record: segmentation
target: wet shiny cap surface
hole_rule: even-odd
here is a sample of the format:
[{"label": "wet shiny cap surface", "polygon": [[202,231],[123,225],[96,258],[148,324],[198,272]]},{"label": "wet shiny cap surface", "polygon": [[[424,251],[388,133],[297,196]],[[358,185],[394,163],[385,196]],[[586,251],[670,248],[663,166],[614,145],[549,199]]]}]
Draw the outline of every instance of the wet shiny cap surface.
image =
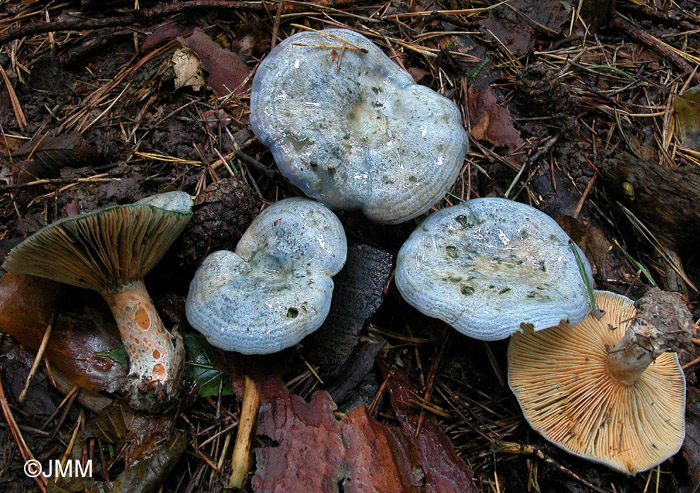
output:
[{"label": "wet shiny cap surface", "polygon": [[[443,320],[465,335],[483,340],[502,340],[527,325],[539,330],[558,325],[562,320],[575,325],[589,312],[585,286],[567,235],[552,218],[532,207],[511,200],[496,198],[474,199],[433,213],[415,230],[401,248],[397,259],[396,282],[400,292],[406,301],[426,315]],[[579,251],[590,279],[591,271],[583,253]]]},{"label": "wet shiny cap surface", "polygon": [[208,256],[197,271],[191,283],[186,305],[187,318],[191,325],[205,336],[212,345],[227,350],[250,354],[273,353],[294,345],[321,325],[327,316],[331,301],[333,288],[332,277],[343,267],[347,253],[346,237],[340,221],[329,209],[317,202],[308,199],[290,198],[278,202],[266,209],[255,219],[238,244],[235,252],[221,250]]},{"label": "wet shiny cap surface", "polygon": [[350,30],[330,29],[318,32],[301,32],[280,43],[262,62],[255,75],[251,96],[251,126],[260,140],[271,149],[280,171],[307,195],[323,202],[332,209],[345,210],[359,209],[372,220],[385,223],[400,223],[424,213],[442,198],[455,181],[462,166],[468,143],[457,105],[429,88],[414,83],[411,75],[398,66],[367,38]]}]

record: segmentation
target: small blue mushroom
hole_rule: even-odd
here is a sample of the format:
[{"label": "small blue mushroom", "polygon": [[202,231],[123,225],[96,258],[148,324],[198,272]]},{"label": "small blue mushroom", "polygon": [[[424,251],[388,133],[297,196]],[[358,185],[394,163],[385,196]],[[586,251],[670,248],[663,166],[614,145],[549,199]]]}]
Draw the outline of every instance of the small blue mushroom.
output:
[{"label": "small blue mushroom", "polygon": [[[411,235],[401,248],[397,257],[396,284],[404,299],[424,314],[445,321],[463,334],[481,340],[497,340],[506,338],[526,325],[537,330],[556,326],[562,321],[572,324],[580,322],[589,311],[586,287],[568,237],[552,218],[530,206],[509,200],[496,198],[481,198],[443,209],[429,216]],[[590,265],[579,250],[589,281],[592,277]]]},{"label": "small blue mushroom", "polygon": [[286,39],[269,54],[257,69],[251,93],[251,126],[262,142],[270,147],[280,171],[306,194],[337,210],[360,210],[372,220],[384,223],[401,223],[426,212],[442,198],[455,181],[462,167],[468,141],[457,105],[427,87],[415,84],[411,76],[386,56],[376,45],[360,34],[345,29],[329,29],[321,32],[301,32]]},{"label": "small blue mushroom", "polygon": [[347,249],[345,233],[339,220],[328,208],[315,201],[299,198],[291,198],[277,202],[265,210],[255,219],[239,242],[235,251],[217,251],[207,257],[197,271],[191,283],[186,303],[186,312],[189,323],[206,337],[211,344],[225,350],[251,354],[273,353],[294,345],[321,326],[329,311],[333,288],[332,277],[340,271],[346,259]]}]

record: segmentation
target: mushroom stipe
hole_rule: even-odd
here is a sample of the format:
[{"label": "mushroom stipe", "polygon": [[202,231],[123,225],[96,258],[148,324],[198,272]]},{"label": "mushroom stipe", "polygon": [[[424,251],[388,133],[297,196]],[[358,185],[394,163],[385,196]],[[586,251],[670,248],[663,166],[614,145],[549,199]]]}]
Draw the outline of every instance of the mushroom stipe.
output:
[{"label": "mushroom stipe", "polygon": [[107,302],[113,314],[130,361],[128,381],[124,390],[132,407],[148,411],[156,411],[170,404],[178,393],[184,361],[184,348],[180,336],[167,331],[157,313],[142,279],[160,260],[173,241],[177,238],[191,218],[192,199],[184,192],[170,192],[146,198],[134,204],[111,207],[58,221],[45,227],[14,248],[7,256],[3,268],[11,272],[33,275],[100,292]]}]

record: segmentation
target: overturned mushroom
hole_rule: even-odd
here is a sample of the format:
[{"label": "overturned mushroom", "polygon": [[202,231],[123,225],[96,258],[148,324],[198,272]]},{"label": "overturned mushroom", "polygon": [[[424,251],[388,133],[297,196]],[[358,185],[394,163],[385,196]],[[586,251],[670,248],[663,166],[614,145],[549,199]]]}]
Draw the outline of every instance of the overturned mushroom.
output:
[{"label": "overturned mushroom", "polygon": [[133,204],[109,207],[101,210],[63,219],[45,227],[28,238],[9,253],[2,267],[9,272],[33,275],[100,292],[109,305],[115,319],[130,362],[129,376],[125,389],[133,407],[153,411],[168,403],[177,394],[184,357],[181,337],[165,330],[142,279],[158,262],[175,239],[182,231],[191,217],[192,200],[185,192],[170,192],[145,198]]},{"label": "overturned mushroom", "polygon": [[513,335],[508,350],[508,373],[509,383],[530,425],[552,443],[574,454],[627,474],[633,474],[652,468],[677,452],[683,443],[685,422],[685,378],[675,353],[669,352],[691,344],[691,315],[678,295],[654,289],[636,303],[623,296],[607,292],[595,292],[596,303],[606,313],[599,319],[591,314],[574,326],[561,325],[539,333],[529,330]]},{"label": "overturned mushroom", "polygon": [[[517,202],[496,198],[482,198],[473,200],[433,213],[415,230],[401,248],[397,257],[396,284],[405,300],[424,314],[445,321],[463,334],[482,340],[502,340],[526,325],[538,330],[558,325],[561,320],[577,324],[589,311],[585,284],[580,272],[570,239],[554,220],[539,210]],[[587,277],[591,277],[590,265],[580,253]]]},{"label": "overturned mushroom", "polygon": [[306,194],[323,202],[333,209],[349,210],[360,209],[372,220],[387,223],[400,223],[422,214],[441,199],[457,178],[467,147],[467,136],[462,126],[460,112],[453,102],[426,87],[415,84],[411,76],[386,56],[376,45],[360,34],[345,29],[329,29],[324,31],[298,33],[281,42],[258,67],[254,80],[251,95],[251,126],[260,140],[270,147],[280,171]]},{"label": "overturned mushroom", "polygon": [[338,218],[323,205],[307,199],[291,198],[277,202],[265,210],[256,218],[238,243],[235,253],[225,250],[214,252],[205,259],[192,280],[186,304],[187,318],[191,325],[205,336],[211,344],[222,349],[249,354],[273,353],[293,345],[322,325],[329,311],[333,287],[332,276],[338,273],[345,262],[347,251],[345,234]]}]

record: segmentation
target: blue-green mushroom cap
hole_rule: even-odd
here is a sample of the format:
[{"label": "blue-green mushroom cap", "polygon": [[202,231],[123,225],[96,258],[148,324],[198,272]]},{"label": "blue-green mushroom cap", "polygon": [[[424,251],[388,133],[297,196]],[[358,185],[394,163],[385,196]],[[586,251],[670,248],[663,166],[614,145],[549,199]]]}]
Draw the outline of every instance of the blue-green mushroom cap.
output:
[{"label": "blue-green mushroom cap", "polygon": [[211,344],[225,350],[251,354],[273,353],[294,345],[322,324],[329,311],[333,288],[333,277],[343,267],[347,254],[346,238],[341,222],[328,208],[310,199],[290,198],[278,202],[266,209],[255,219],[239,242],[234,252],[224,250],[215,252],[207,257],[197,271],[191,283],[186,303],[186,312],[189,323],[206,337]]},{"label": "blue-green mushroom cap", "polygon": [[459,109],[453,102],[428,88],[414,83],[411,75],[396,64],[366,37],[346,29],[329,29],[324,31],[298,33],[284,40],[266,57],[257,70],[251,92],[251,126],[262,142],[270,147],[280,171],[306,194],[337,210],[361,210],[369,219],[384,223],[401,223],[426,212],[441,199],[454,183],[461,169],[468,144]]},{"label": "blue-green mushroom cap", "polygon": [[[587,289],[572,247],[578,249],[554,220],[543,212],[524,204],[501,198],[481,198],[443,209],[430,215],[411,235],[401,248],[397,258],[396,283],[401,294],[408,303],[426,315],[446,322],[465,335],[482,340],[505,339],[528,324],[536,330],[557,326],[561,321],[571,324],[579,323],[589,311]],[[578,250],[589,283],[592,277],[591,268],[583,253]]]}]

